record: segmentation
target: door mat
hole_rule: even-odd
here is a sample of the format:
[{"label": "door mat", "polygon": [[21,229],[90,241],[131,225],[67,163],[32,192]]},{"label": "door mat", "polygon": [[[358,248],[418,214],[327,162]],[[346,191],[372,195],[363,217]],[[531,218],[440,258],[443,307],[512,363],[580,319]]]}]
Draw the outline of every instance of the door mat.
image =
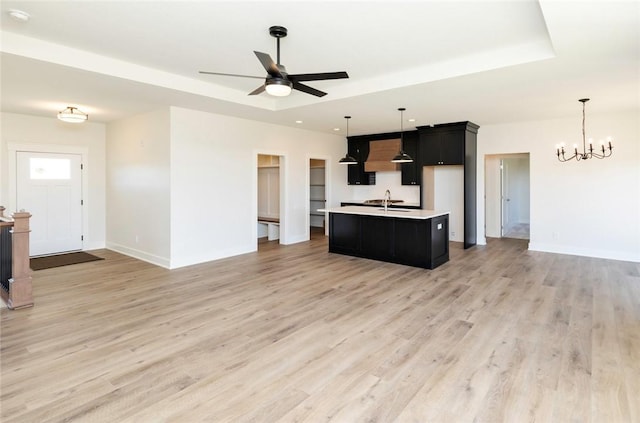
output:
[{"label": "door mat", "polygon": [[75,264],[101,260],[105,259],[85,252],[73,252],[62,254],[49,256],[33,258],[30,259],[30,268],[34,271],[58,267]]}]

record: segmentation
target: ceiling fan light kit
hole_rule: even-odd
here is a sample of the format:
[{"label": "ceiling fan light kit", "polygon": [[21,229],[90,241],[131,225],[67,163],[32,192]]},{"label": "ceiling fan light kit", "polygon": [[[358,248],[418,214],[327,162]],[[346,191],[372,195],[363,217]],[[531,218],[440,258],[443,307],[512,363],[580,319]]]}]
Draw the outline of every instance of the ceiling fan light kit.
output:
[{"label": "ceiling fan light kit", "polygon": [[268,77],[265,82],[265,89],[268,94],[278,97],[282,97],[290,95],[292,89],[292,85],[291,81],[286,80],[277,78],[272,78]]},{"label": "ceiling fan light kit", "polygon": [[69,123],[80,123],[84,122],[88,120],[88,114],[81,111],[75,107],[68,106],[67,108],[63,110],[58,113],[57,118],[62,121]]},{"label": "ceiling fan light kit", "polygon": [[[350,78],[346,71],[334,72],[299,74],[288,74],[284,65],[280,64],[280,38],[287,37],[287,28],[280,26],[271,26],[269,30],[270,35],[276,39],[277,55],[277,63],[268,54],[256,51],[254,53],[264,68],[267,72],[264,84],[252,91],[247,95],[258,95],[265,91],[270,95],[280,97],[288,96],[292,90],[296,90],[319,97],[324,97],[327,93],[316,89],[301,83],[305,81],[313,81]],[[262,77],[205,71],[198,72],[204,74],[262,79]]]}]

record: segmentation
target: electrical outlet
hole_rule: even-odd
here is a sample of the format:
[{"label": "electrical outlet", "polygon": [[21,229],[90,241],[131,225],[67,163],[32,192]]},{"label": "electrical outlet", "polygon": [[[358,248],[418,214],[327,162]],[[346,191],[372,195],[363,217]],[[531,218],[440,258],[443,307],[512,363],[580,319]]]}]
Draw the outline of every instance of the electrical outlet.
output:
[{"label": "electrical outlet", "polygon": [[135,237],[135,242],[136,244],[139,243],[139,237],[137,234]]},{"label": "electrical outlet", "polygon": [[451,235],[449,236],[454,237],[455,237],[455,231],[451,231]]}]

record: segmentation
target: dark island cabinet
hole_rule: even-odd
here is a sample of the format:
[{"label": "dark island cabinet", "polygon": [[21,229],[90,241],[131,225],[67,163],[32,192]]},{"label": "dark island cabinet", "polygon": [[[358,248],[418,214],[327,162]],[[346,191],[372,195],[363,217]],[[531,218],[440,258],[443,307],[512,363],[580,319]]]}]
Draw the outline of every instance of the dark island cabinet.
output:
[{"label": "dark island cabinet", "polygon": [[375,172],[365,172],[364,165],[369,153],[369,142],[362,140],[348,140],[348,153],[359,162],[356,164],[348,165],[348,185],[375,185]]},{"label": "dark island cabinet", "polygon": [[363,255],[369,258],[374,259],[382,260],[393,255],[393,227],[389,223],[389,218],[363,215],[361,218],[361,228],[362,232],[361,241]]},{"label": "dark island cabinet", "polygon": [[403,149],[414,161],[410,163],[405,163],[401,164],[401,185],[421,185],[422,173],[422,166],[420,162],[419,151],[419,137],[417,131],[405,133],[403,141]]},{"label": "dark island cabinet", "polygon": [[331,242],[334,248],[346,254],[355,253],[359,252],[361,249],[361,223],[360,216],[356,215],[343,214],[341,219],[331,220],[330,233]]},{"label": "dark island cabinet", "polygon": [[437,216],[429,219],[419,219],[384,217],[357,214],[335,213],[330,213],[329,220],[329,252],[349,255],[429,269],[433,269],[449,260],[448,215]]}]

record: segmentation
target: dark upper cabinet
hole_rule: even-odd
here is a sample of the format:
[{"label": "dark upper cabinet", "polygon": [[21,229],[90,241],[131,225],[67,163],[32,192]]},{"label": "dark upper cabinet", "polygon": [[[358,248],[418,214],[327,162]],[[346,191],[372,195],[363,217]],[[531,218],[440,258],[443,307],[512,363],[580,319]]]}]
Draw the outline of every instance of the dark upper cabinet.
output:
[{"label": "dark upper cabinet", "polygon": [[405,163],[401,164],[401,181],[402,185],[420,185],[422,177],[422,166],[420,162],[419,151],[419,137],[417,131],[404,133],[403,140],[403,149],[414,161],[410,163]]},{"label": "dark upper cabinet", "polygon": [[369,142],[364,140],[348,140],[348,153],[357,160],[359,164],[348,165],[348,185],[375,185],[375,172],[365,172],[364,165],[369,153]]},{"label": "dark upper cabinet", "polygon": [[465,154],[465,137],[466,129],[464,123],[454,127],[437,125],[433,127],[419,127],[421,147],[422,161],[424,166],[451,165],[460,165],[464,164]]},{"label": "dark upper cabinet", "polygon": [[445,131],[440,134],[440,147],[441,165],[460,165],[464,164],[465,154],[465,131],[458,130],[456,131]]}]

